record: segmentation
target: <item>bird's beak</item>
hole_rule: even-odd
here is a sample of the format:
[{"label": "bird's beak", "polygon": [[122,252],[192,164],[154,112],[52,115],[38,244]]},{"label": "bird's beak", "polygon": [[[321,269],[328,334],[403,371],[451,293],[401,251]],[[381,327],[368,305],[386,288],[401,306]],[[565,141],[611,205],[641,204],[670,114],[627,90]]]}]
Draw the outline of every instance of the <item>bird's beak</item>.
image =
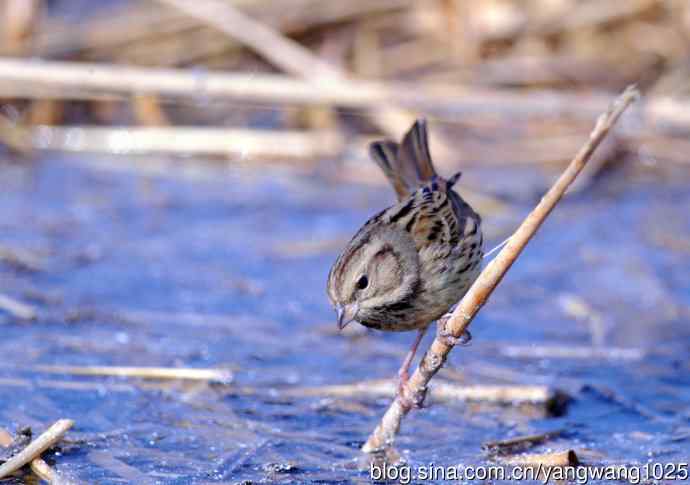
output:
[{"label": "bird's beak", "polygon": [[335,307],[337,315],[337,325],[340,330],[344,329],[350,322],[354,320],[356,316],[359,309],[357,303],[351,303],[353,304],[345,305],[337,304]]}]

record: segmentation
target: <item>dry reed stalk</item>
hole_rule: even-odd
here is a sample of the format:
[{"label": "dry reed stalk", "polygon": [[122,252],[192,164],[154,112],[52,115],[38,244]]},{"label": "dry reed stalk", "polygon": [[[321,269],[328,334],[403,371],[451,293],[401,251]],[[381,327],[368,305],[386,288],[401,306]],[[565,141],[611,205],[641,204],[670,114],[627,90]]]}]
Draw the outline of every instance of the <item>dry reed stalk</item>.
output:
[{"label": "dry reed stalk", "polygon": [[601,347],[577,345],[564,346],[550,345],[520,345],[510,344],[501,346],[497,349],[498,353],[506,357],[520,359],[579,359],[591,361],[592,360],[617,360],[634,362],[646,359],[650,352],[642,348],[628,347],[617,347],[613,346]]},{"label": "dry reed stalk", "polygon": [[25,465],[36,459],[40,459],[40,455],[61,440],[64,435],[73,425],[74,421],[67,419],[60,419],[21,451],[0,466],[0,479],[4,478],[18,470]]},{"label": "dry reed stalk", "polygon": [[[446,324],[446,331],[457,338],[461,336],[530,240],[557,204],[626,108],[639,96],[638,90],[630,85],[611,105],[608,111],[598,118],[596,124],[587,141],[558,179],[511,237],[509,242],[482,272],[455,309]],[[374,452],[392,445],[399,430],[402,421],[412,408],[411,402],[422,403],[431,379],[443,365],[453,347],[444,338],[437,336],[423,357],[415,372],[405,384],[401,395],[396,397],[363,447],[363,452]]]},{"label": "dry reed stalk", "polygon": [[33,378],[29,379],[0,377],[0,387],[29,389],[55,389],[65,391],[90,392],[99,392],[106,388],[108,392],[117,393],[134,393],[140,388],[148,390],[160,390],[160,386],[152,383],[148,383],[144,381],[131,384],[97,381],[88,381],[66,380],[65,381]]},{"label": "dry reed stalk", "polygon": [[[518,119],[539,117],[581,120],[591,119],[606,108],[610,96],[600,91],[591,91],[585,94],[543,90],[519,91],[476,88],[456,85],[348,80],[347,83],[332,81],[317,84],[311,80],[301,80],[278,74],[234,73],[180,69],[147,68],[113,64],[31,60],[0,57],[0,96],[8,98],[99,99],[128,99],[133,94],[153,94],[202,100],[217,99],[262,103],[329,105],[376,110],[379,106],[394,105],[425,112],[448,121],[480,115],[487,115]],[[675,134],[690,131],[690,102],[670,97],[649,98],[638,108],[639,122],[621,127],[624,137],[648,137],[661,133]]]},{"label": "dry reed stalk", "polygon": [[234,129],[203,127],[125,127],[119,128],[84,126],[55,127],[51,126],[39,126],[32,129],[33,147],[38,149],[80,152],[100,152],[120,154],[155,153],[181,153],[205,155],[220,155],[257,158],[277,158],[314,159],[336,157],[343,151],[343,142],[339,133],[335,131],[290,131]]},{"label": "dry reed stalk", "polygon": [[505,463],[513,465],[524,465],[536,467],[541,465],[541,466],[549,468],[554,467],[568,467],[577,466],[579,463],[576,453],[572,450],[560,451],[540,454],[522,455],[514,456],[503,460]]},{"label": "dry reed stalk", "polygon": [[40,458],[36,458],[30,462],[30,466],[32,471],[42,480],[52,485],[66,485],[66,482],[60,478],[53,468],[48,465],[44,460]]},{"label": "dry reed stalk", "polygon": [[538,434],[525,436],[521,436],[504,440],[493,441],[482,444],[483,449],[493,455],[500,455],[513,454],[517,450],[524,450],[557,437],[564,433],[562,430],[557,430]]},{"label": "dry reed stalk", "polygon": [[[563,396],[561,392],[547,386],[535,385],[479,385],[463,386],[449,382],[442,382],[436,384],[431,391],[431,399],[449,402],[480,402],[517,405],[524,404],[536,404],[551,407]],[[397,388],[396,384],[389,380],[373,380],[341,385],[332,385],[315,387],[286,389],[280,392],[289,396],[318,396],[341,397],[366,396],[377,397],[389,397],[394,396]]]},{"label": "dry reed stalk", "polygon": [[156,367],[78,366],[68,366],[41,365],[31,368],[36,371],[47,373],[80,375],[87,376],[104,376],[129,377],[151,379],[195,380],[228,382],[232,381],[233,373],[225,369],[176,368]]},{"label": "dry reed stalk", "polygon": [[15,317],[22,320],[35,320],[37,317],[37,313],[35,309],[29,305],[16,300],[4,294],[0,293],[0,310],[3,310],[9,313]]},{"label": "dry reed stalk", "polygon": [[252,102],[338,105],[355,108],[373,108],[378,105],[407,103],[408,106],[430,109],[439,109],[467,94],[470,98],[479,93],[450,86],[428,89],[412,84],[388,84],[366,81],[331,82],[318,84],[309,80],[302,80],[282,75],[254,73],[228,73],[182,69],[149,68],[114,64],[16,59],[0,57],[0,93],[1,97],[16,98],[92,99],[109,95],[156,94],[164,96],[183,96],[202,100],[215,99],[246,100]]}]

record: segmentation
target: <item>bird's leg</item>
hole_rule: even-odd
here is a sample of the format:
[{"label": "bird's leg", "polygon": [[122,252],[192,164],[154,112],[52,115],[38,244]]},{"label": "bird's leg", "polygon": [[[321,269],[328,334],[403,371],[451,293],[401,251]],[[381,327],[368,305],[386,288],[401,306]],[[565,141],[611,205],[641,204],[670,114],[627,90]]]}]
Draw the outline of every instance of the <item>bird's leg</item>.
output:
[{"label": "bird's leg", "polygon": [[405,399],[403,394],[405,385],[409,378],[409,369],[418,347],[429,326],[424,327],[419,329],[411,347],[408,352],[398,372],[398,389],[397,393],[400,398]]},{"label": "bird's leg", "polygon": [[448,312],[439,319],[437,323],[437,336],[443,340],[448,346],[463,345],[469,345],[472,339],[471,333],[467,330],[459,337],[454,336],[446,329],[446,325],[452,314],[452,312]]}]

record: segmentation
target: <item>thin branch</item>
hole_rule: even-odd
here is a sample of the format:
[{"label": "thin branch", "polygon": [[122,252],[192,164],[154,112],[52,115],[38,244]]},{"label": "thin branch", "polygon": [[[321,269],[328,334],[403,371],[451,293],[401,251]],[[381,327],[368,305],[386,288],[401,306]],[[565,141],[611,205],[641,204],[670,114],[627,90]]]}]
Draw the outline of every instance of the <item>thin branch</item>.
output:
[{"label": "thin branch", "polygon": [[[639,96],[639,92],[631,85],[622,94],[598,120],[586,143],[551,188],[513,234],[508,243],[495,258],[482,272],[461,301],[446,324],[446,331],[457,337],[461,336],[530,240],[584,167],[597,147],[606,136],[625,109]],[[402,395],[412,399],[395,398],[378,425],[363,447],[363,452],[374,452],[392,445],[401,425],[402,420],[412,408],[410,402],[422,403],[430,380],[443,365],[452,347],[444,339],[437,336],[424,356],[418,367],[403,389]]]},{"label": "thin branch", "polygon": [[41,454],[56,444],[73,425],[74,421],[67,419],[60,419],[37,438],[30,443],[27,447],[0,466],[0,479],[4,478],[13,473],[36,458],[40,458]]}]

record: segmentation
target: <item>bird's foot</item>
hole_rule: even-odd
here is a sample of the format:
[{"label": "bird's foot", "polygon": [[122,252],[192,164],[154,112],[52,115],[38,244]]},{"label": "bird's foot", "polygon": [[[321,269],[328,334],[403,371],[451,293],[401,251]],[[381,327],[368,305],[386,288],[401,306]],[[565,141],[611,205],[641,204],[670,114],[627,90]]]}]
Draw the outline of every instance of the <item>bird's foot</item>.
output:
[{"label": "bird's foot", "polygon": [[397,393],[400,396],[402,396],[406,382],[407,383],[409,379],[409,371],[406,369],[401,368],[398,372],[398,376]]},{"label": "bird's foot", "polygon": [[396,399],[400,402],[401,406],[407,409],[422,409],[425,396],[426,392],[418,392],[414,390],[409,389],[405,384],[399,384]]},{"label": "bird's foot", "polygon": [[472,339],[472,336],[469,330],[465,330],[459,337],[454,336],[453,334],[446,329],[446,325],[452,314],[448,312],[439,319],[437,327],[437,336],[441,339],[448,345],[452,347],[458,345],[465,346],[469,345]]},{"label": "bird's foot", "polygon": [[409,380],[409,372],[405,369],[401,369],[398,373],[398,381],[396,397],[402,406],[408,409],[421,408],[423,407],[424,395],[418,395],[419,393],[410,390],[407,384]]}]

